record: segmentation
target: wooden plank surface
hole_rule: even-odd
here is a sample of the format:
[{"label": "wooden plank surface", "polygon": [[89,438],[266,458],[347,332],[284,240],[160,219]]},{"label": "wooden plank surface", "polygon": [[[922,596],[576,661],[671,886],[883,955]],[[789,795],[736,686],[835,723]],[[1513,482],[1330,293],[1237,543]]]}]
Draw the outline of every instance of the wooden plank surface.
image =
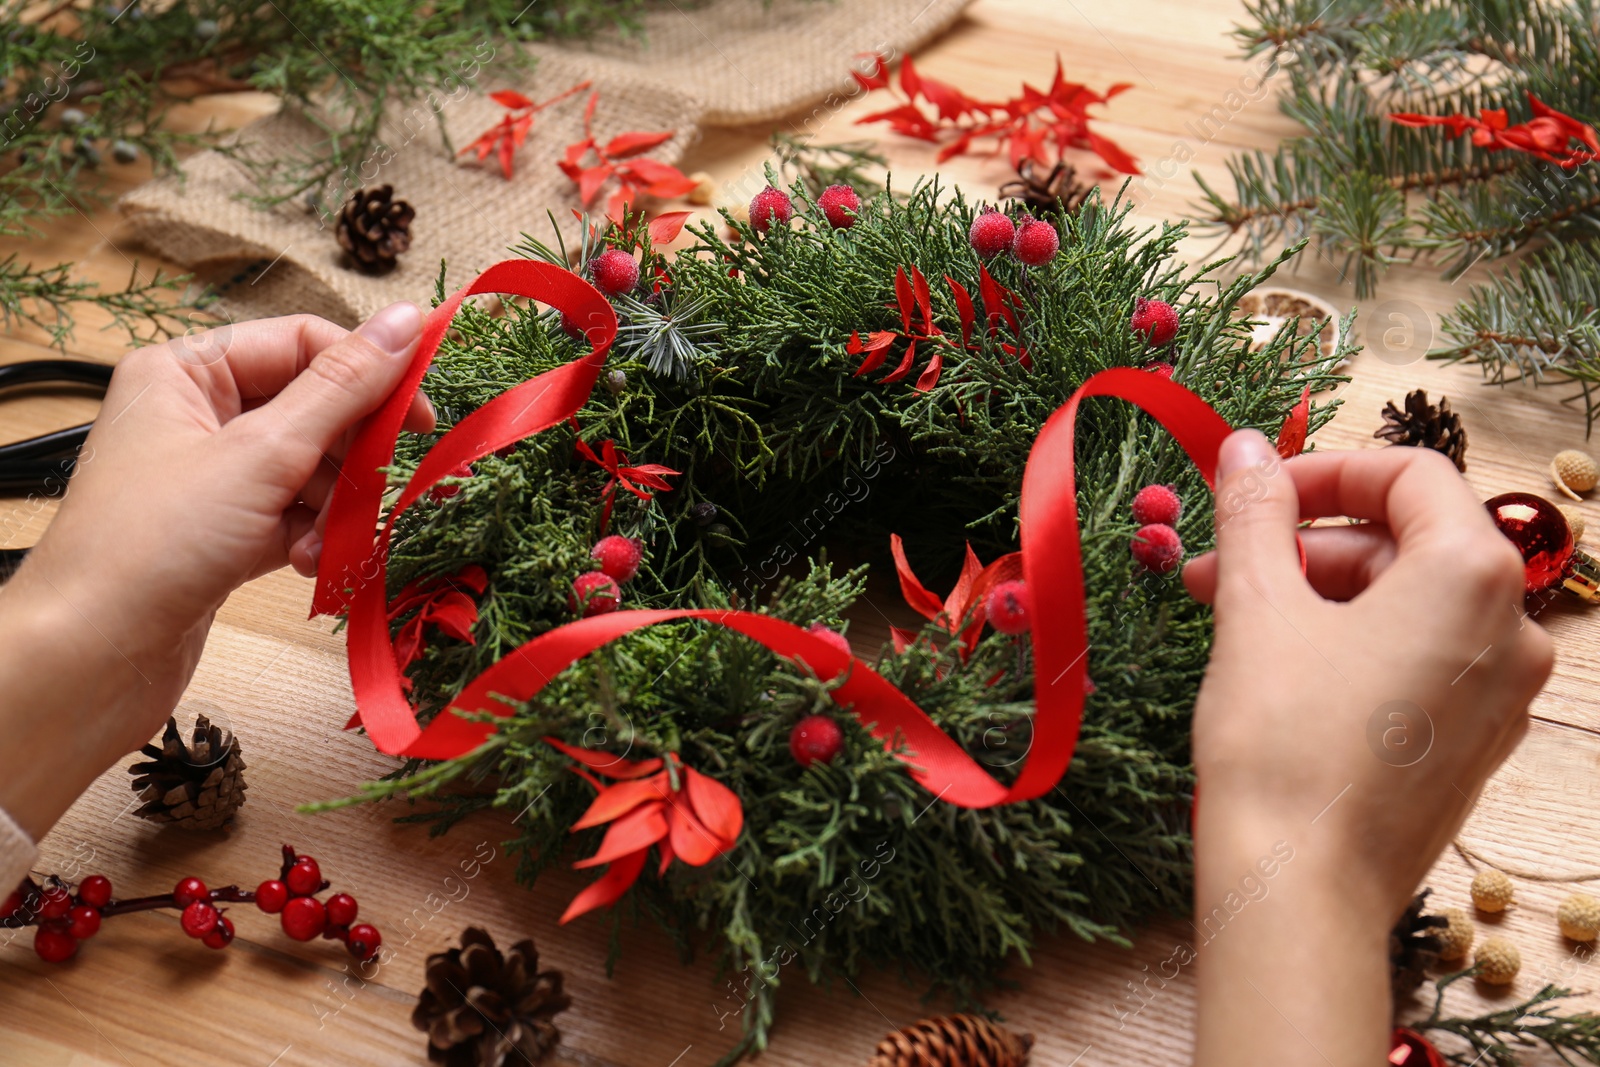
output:
[{"label": "wooden plank surface", "polygon": [[[239,908],[236,947],[209,953],[181,935],[171,914],[121,917],[65,967],[38,962],[25,935],[0,945],[0,1065],[422,1064],[424,1043],[408,1021],[426,957],[475,922],[505,941],[533,935],[548,965],[565,970],[576,1006],[560,1019],[566,1042],[554,1063],[694,1067],[713,1062],[736,1032],[727,997],[706,962],[684,967],[659,931],[628,929],[615,977],[606,978],[607,933],[601,921],[558,928],[554,919],[584,878],[557,872],[532,893],[517,886],[498,843],[508,835],[508,815],[480,816],[438,840],[390,821],[395,805],[306,817],[293,813],[295,803],[343,795],[394,766],[360,737],[337,730],[352,709],[339,641],[324,622],[304,621],[311,583],[280,573],[246,586],[223,608],[187,699],[214,704],[246,745],[251,799],[229,832],[197,835],[161,831],[132,817],[124,769],[108,771],[43,843],[40,870],[106,874],[125,890],[152,891],[191,873],[213,884],[264,877],[282,841],[317,855],[336,887],[355,893],[396,954],[379,972],[354,975],[334,945],[289,943],[259,911]],[[1266,148],[1294,130],[1259,83],[1260,66],[1237,60],[1226,34],[1240,13],[1234,0],[978,0],[950,34],[919,57],[924,72],[979,92],[1005,94],[1023,77],[1044,83],[1058,53],[1071,77],[1097,87],[1128,80],[1135,88],[1112,102],[1103,129],[1141,159],[1151,178],[1135,193],[1142,221],[1177,217],[1196,196],[1190,166],[1225,188],[1224,158],[1236,148]],[[1463,292],[1425,269],[1396,269],[1361,314],[1369,349],[1354,361],[1341,416],[1317,438],[1320,447],[1369,447],[1382,402],[1419,385],[1451,397],[1470,429],[1469,480],[1485,496],[1512,489],[1548,491],[1544,470],[1555,450],[1583,445],[1583,421],[1559,389],[1485,389],[1474,371],[1422,362],[1439,317]],[[1600,873],[1600,840],[1587,823],[1600,804],[1600,709],[1592,654],[1600,617],[1566,605],[1544,613],[1560,655],[1527,741],[1485,791],[1462,839],[1500,864],[1542,872]],[[1012,968],[1017,987],[992,1001],[1015,1026],[1035,1033],[1037,1066],[1168,1065],[1186,1059],[1193,1002],[1192,973],[1163,978],[1161,963],[1192,930],[1176,919],[1142,931],[1133,950],[1057,939],[1040,947],[1033,968]],[[762,1062],[774,1067],[863,1063],[880,1034],[927,1013],[916,991],[889,974],[870,975],[858,989],[785,984],[772,1046]],[[1591,960],[1560,939],[1552,914],[1566,887],[1518,881],[1519,905],[1496,924],[1520,945],[1526,965],[1514,992],[1530,994],[1545,977],[1592,988]],[[79,259],[84,276],[117,283],[132,269],[132,254],[116,246],[114,210],[57,219],[21,250],[33,260]],[[714,173],[734,201],[758,186],[767,129],[708,132],[684,166]],[[88,399],[0,400],[0,438],[13,439],[92,415]],[[5,501],[0,544],[30,544],[49,521],[50,501]],[[880,134],[850,124],[866,107],[858,101],[793,125],[832,141]],[[238,96],[187,108],[180,121],[238,123],[268,106],[262,97]],[[1353,306],[1333,263],[1308,253],[1291,283]],[[943,173],[984,197],[1008,176],[1001,161],[961,160]],[[1465,905],[1470,868],[1452,851],[1429,879],[1442,903]],[[125,346],[90,323],[71,347],[76,356],[115,361]],[[46,355],[39,331],[19,327],[0,339],[0,361]],[[902,179],[933,167],[926,146],[883,140]],[[1484,999],[1468,988],[1456,1000],[1465,1009]],[[1192,238],[1185,250],[1199,258],[1210,246]],[[129,186],[143,174],[135,166],[119,170]],[[1426,603],[1415,605],[1416,625],[1428,625]]]}]

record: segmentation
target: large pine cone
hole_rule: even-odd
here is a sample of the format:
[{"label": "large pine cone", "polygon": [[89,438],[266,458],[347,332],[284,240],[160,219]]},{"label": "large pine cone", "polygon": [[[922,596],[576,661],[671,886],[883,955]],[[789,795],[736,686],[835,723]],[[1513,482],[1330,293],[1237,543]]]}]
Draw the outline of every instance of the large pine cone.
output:
[{"label": "large pine cone", "polygon": [[529,1067],[540,1062],[561,1039],[552,1017],[570,1006],[570,997],[563,992],[563,975],[558,971],[538,971],[538,954],[531,940],[523,939],[502,955],[485,929],[470,927],[461,935],[462,947],[431,955],[426,963],[426,986],[412,1015],[413,1025],[429,1034],[428,1060],[452,1067]]},{"label": "large pine cone", "polygon": [[867,1067],[1024,1067],[1034,1040],[1031,1034],[1016,1034],[984,1018],[968,1014],[956,1014],[925,1019],[888,1035],[880,1042]]},{"label": "large pine cone", "polygon": [[1437,406],[1430,404],[1425,391],[1417,389],[1406,395],[1402,411],[1391,401],[1387,402],[1382,413],[1384,425],[1372,435],[1391,444],[1424,447],[1438,451],[1449,457],[1460,471],[1466,471],[1464,456],[1467,445],[1467,437],[1459,416],[1451,410],[1447,398],[1441,398]]},{"label": "large pine cone", "polygon": [[203,713],[196,717],[190,745],[185,746],[175,718],[169,718],[160,745],[146,744],[140,750],[150,761],[131,765],[128,772],[135,777],[132,786],[144,803],[134,814],[155,822],[170,823],[191,829],[214,829],[224,824],[243,803],[246,786],[242,776],[245,766],[233,733],[211,723]]},{"label": "large pine cone", "polygon": [[393,267],[399,255],[408,250],[411,242],[410,226],[415,216],[415,210],[405,201],[392,199],[392,186],[386,185],[358,191],[345,204],[339,214],[336,227],[336,240],[362,270],[379,272]]}]

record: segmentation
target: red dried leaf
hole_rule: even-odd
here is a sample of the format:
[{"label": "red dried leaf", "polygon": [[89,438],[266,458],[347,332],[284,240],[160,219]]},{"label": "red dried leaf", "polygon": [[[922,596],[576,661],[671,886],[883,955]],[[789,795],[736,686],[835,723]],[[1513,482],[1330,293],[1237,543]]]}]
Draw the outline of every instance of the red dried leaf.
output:
[{"label": "red dried leaf", "polygon": [[922,92],[922,85],[921,80],[917,73],[911,55],[906,55],[902,60],[900,70],[900,85],[902,90],[912,101]]},{"label": "red dried leaf", "polygon": [[689,210],[660,214],[649,223],[648,230],[652,246],[666,245],[677,238],[687,221],[693,215]]},{"label": "red dried leaf", "polygon": [[1291,409],[1280,430],[1277,441],[1277,451],[1282,459],[1289,459],[1300,454],[1304,449],[1308,432],[1309,410],[1309,385],[1304,387],[1300,401]]},{"label": "red dried leaf", "polygon": [[507,89],[494,92],[489,94],[490,99],[509,109],[517,109],[532,108],[536,105],[531,99],[516,91]]},{"label": "red dried leaf", "polygon": [[632,131],[617,135],[603,148],[603,154],[612,158],[624,158],[641,153],[666,142],[674,136],[674,131],[665,131],[653,133],[640,131]]},{"label": "red dried leaf", "polygon": [[1142,173],[1134,159],[1118,145],[1097,133],[1090,132],[1087,136],[1090,148],[1115,170],[1127,174],[1137,175]]},{"label": "red dried leaf", "polygon": [[613,169],[609,163],[602,163],[582,171],[578,180],[580,201],[587,207],[592,204],[600,189],[612,175]]}]

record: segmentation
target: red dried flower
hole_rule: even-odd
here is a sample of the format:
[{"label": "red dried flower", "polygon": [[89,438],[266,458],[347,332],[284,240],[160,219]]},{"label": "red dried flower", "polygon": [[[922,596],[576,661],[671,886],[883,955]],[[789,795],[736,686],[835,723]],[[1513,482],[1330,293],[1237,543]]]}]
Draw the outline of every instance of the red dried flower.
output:
[{"label": "red dried flower", "polygon": [[538,112],[589,87],[591,83],[586,81],[546,101],[536,103],[515,90],[501,90],[490,94],[490,98],[509,110],[500,121],[458,152],[459,156],[475,151],[478,162],[482,161],[492,153],[496,155],[506,180],[514,177],[513,158],[515,150],[524,143]]},{"label": "red dried flower", "polygon": [[[1510,125],[1506,109],[1481,109],[1477,119],[1462,115],[1432,116],[1413,113],[1391,113],[1390,119],[1400,125],[1411,127],[1443,126],[1449,129],[1452,137],[1459,137],[1471,130],[1473,144],[1492,152],[1506,150],[1519,151],[1568,169],[1600,158],[1600,140],[1594,127],[1545,105],[1530,92],[1527,96],[1534,118],[1525,123]],[[1583,148],[1572,148],[1572,141],[1578,142]]]},{"label": "red dried flower", "polygon": [[[696,184],[673,166],[639,156],[671,139],[675,131],[630,131],[619,134],[602,146],[593,135],[592,122],[600,94],[593,92],[584,111],[584,140],[569,145],[557,165],[578,187],[580,198],[586,208],[593,204],[603,187],[614,177],[619,185],[608,200],[607,216],[620,222],[641,196],[669,199],[686,195]],[[586,161],[592,155],[597,161],[591,164]]]}]

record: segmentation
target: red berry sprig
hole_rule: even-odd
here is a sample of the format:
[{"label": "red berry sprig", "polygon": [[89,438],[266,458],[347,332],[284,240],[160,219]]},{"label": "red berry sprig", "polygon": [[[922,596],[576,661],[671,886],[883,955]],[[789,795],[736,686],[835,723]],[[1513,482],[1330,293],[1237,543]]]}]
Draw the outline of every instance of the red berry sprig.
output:
[{"label": "red berry sprig", "polygon": [[171,908],[179,911],[182,931],[212,949],[225,949],[235,937],[235,926],[218,903],[255,903],[263,912],[280,915],[281,926],[290,937],[304,942],[320,937],[343,942],[351,955],[364,962],[375,959],[383,938],[372,924],[355,922],[360,906],[349,893],[337,893],[320,902],[315,895],[328,888],[316,860],[284,845],[280,877],[262,882],[254,892],[230,886],[210,890],[198,877],[182,878],[170,893],[120,900],[114,899],[110,880],[101,875],[89,876],[75,887],[53,875],[41,885],[28,878],[0,904],[0,928],[37,927],[34,942],[36,954],[47,962],[63,962],[75,956],[80,942],[97,935],[104,919],[134,912]]}]

